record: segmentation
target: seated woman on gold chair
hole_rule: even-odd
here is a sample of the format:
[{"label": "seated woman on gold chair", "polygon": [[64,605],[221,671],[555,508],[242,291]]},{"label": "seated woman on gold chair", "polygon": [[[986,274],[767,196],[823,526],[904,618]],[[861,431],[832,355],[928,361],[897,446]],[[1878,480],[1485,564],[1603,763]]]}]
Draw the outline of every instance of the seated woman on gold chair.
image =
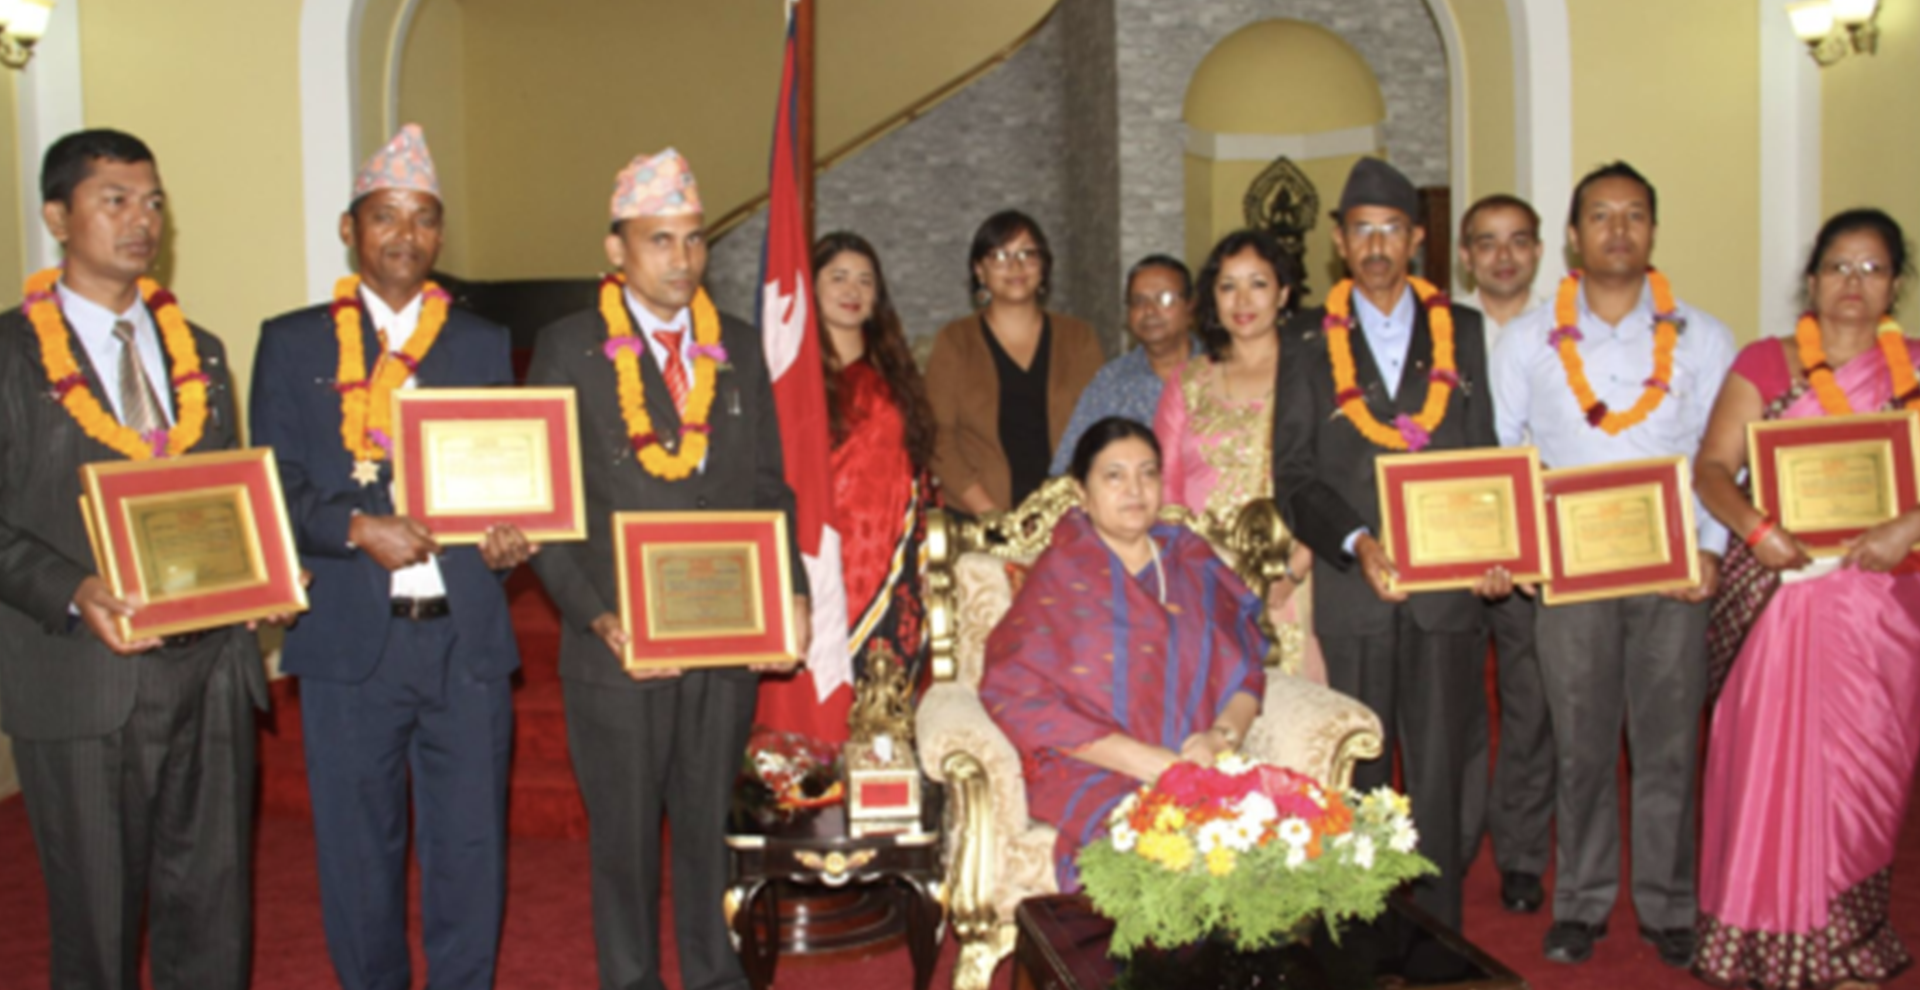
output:
[{"label": "seated woman on gold chair", "polygon": [[1158,521],[1161,504],[1160,449],[1151,429],[1113,416],[1090,427],[1078,442],[1070,468],[1082,506],[1061,519],[1006,616],[988,640],[980,700],[1022,756],[1031,816],[1056,826],[1055,869],[1062,891],[1079,889],[1073,855],[1103,829],[1108,812],[1126,795],[1180,759],[1206,762],[1237,746],[1258,714],[1265,687],[1263,661],[1268,645],[1257,622],[1264,605],[1201,538],[1183,526]]}]

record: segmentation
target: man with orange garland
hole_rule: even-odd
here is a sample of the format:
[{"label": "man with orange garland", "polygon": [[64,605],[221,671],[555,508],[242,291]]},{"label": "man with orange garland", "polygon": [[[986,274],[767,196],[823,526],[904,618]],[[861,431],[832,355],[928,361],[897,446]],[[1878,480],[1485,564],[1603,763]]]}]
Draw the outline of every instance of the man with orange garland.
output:
[{"label": "man with orange garland", "polygon": [[504,903],[507,775],[513,723],[509,679],[520,663],[501,580],[535,550],[514,526],[494,526],[479,547],[441,548],[421,522],[394,513],[387,425],[394,388],[511,385],[508,331],[449,305],[448,294],[429,278],[442,241],[443,209],[431,156],[418,126],[407,125],[359,171],[339,232],[360,272],[339,281],[334,301],[273,318],[263,326],[250,399],[254,442],[274,449],[299,553],[315,577],[310,611],[285,638],[283,669],[301,678],[301,713],[328,951],[344,990],[405,990],[412,985],[407,930],[408,783],[421,877],[422,938],[432,988],[491,988]]},{"label": "man with orange garland", "polygon": [[[1620,860],[1617,767],[1623,725],[1632,759],[1632,895],[1641,935],[1669,966],[1687,967],[1695,950],[1695,779],[1698,730],[1707,687],[1706,626],[1726,532],[1704,509],[1698,510],[1699,584],[1675,591],[1541,608],[1536,624],[1542,671],[1557,755],[1555,919],[1543,942],[1547,959],[1567,963],[1585,962],[1603,936],[1618,892]],[[1627,163],[1615,162],[1592,171],[1575,187],[1567,233],[1584,267],[1562,279],[1553,306],[1541,306],[1514,324],[1495,352],[1492,372],[1500,440],[1511,447],[1531,437],[1545,468],[1568,468],[1695,453],[1735,351],[1732,336],[1720,321],[1674,298],[1666,277],[1649,266],[1657,224],[1656,193],[1648,180]]]},{"label": "man with orange garland", "polygon": [[143,915],[153,983],[158,990],[237,990],[249,984],[251,965],[251,830],[255,765],[253,706],[265,707],[266,690],[256,637],[238,625],[160,639],[122,640],[114,620],[137,609],[114,596],[99,574],[78,502],[81,464],[221,450],[239,445],[234,396],[221,341],[186,321],[171,293],[145,277],[161,247],[166,201],[152,153],[139,139],[115,130],[69,133],[47,149],[41,174],[44,223],[62,247],[63,265],[29,277],[24,304],[0,316],[0,723],[10,735],[47,894],[53,987],[116,990],[140,986]]},{"label": "man with orange garland", "polygon": [[636,157],[617,177],[605,250],[616,271],[602,282],[597,306],[541,330],[528,376],[529,385],[576,387],[589,529],[587,541],[552,545],[533,564],[563,616],[560,658],[570,751],[590,821],[593,919],[601,987],[605,990],[663,990],[659,950],[662,820],[670,821],[674,916],[683,986],[705,990],[744,990],[749,986],[725,925],[723,900],[728,878],[724,840],[729,801],[754,717],[760,670],[791,670],[791,663],[752,669],[625,668],[630,632],[623,627],[611,519],[617,511],[779,510],[787,514],[798,656],[806,656],[808,580],[792,536],[793,493],[785,481],[780,430],[760,334],[751,326],[717,312],[701,285],[707,259],[704,218],[695,180],[684,158],[670,148],[652,157]]},{"label": "man with orange garland", "polygon": [[1473,724],[1485,725],[1483,611],[1472,595],[1494,601],[1511,593],[1511,574],[1493,567],[1468,591],[1407,592],[1394,589],[1395,565],[1381,543],[1375,460],[1385,453],[1495,446],[1491,397],[1485,385],[1486,354],[1479,314],[1451,303],[1435,286],[1410,275],[1410,265],[1424,241],[1417,191],[1406,177],[1381,159],[1363,158],[1352,169],[1334,217],[1333,241],[1351,276],[1329,290],[1325,307],[1300,314],[1285,330],[1278,378],[1273,447],[1276,498],[1296,535],[1314,551],[1314,622],[1326,660],[1329,685],[1368,704],[1381,719],[1385,735],[1384,755],[1356,766],[1353,784],[1366,791],[1390,781],[1396,743],[1419,828],[1419,849],[1441,872],[1414,885],[1415,900],[1455,930],[1461,925],[1463,857],[1460,832]]}]

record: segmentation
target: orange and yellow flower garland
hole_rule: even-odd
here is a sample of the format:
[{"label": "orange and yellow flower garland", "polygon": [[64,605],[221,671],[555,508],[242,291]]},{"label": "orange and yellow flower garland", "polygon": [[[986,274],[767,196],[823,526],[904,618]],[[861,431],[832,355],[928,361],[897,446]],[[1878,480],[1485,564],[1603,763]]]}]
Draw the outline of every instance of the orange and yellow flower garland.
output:
[{"label": "orange and yellow flower garland", "polygon": [[1327,336],[1336,389],[1335,402],[1348,419],[1369,441],[1382,448],[1418,452],[1430,443],[1431,435],[1444,419],[1450,396],[1459,383],[1454,350],[1454,330],[1449,299],[1432,284],[1415,276],[1408,278],[1420,303],[1428,308],[1428,320],[1433,339],[1433,367],[1424,406],[1417,416],[1397,415],[1392,426],[1380,423],[1372,414],[1359,387],[1351,342],[1352,323],[1351,308],[1353,280],[1345,279],[1332,288],[1327,300],[1323,329]]},{"label": "orange and yellow flower garland", "polygon": [[[1795,333],[1799,355],[1810,385],[1827,413],[1833,415],[1847,415],[1854,412],[1850,402],[1835,380],[1834,370],[1828,362],[1821,343],[1819,322],[1811,312],[1802,315],[1797,323]],[[1920,382],[1917,378],[1912,357],[1900,326],[1889,316],[1881,319],[1876,332],[1876,341],[1882,352],[1891,378],[1894,401],[1911,410],[1920,410]]]},{"label": "orange and yellow flower garland", "polygon": [[420,319],[405,348],[394,353],[383,350],[370,374],[367,369],[363,341],[363,304],[359,296],[360,277],[351,274],[337,281],[331,310],[340,354],[335,386],[341,395],[343,445],[356,459],[356,476],[370,484],[370,472],[363,476],[360,466],[385,459],[391,446],[391,394],[413,375],[445,325],[451,296],[434,282],[425,282]]},{"label": "orange and yellow flower garland", "polygon": [[57,398],[88,436],[133,460],[186,454],[202,437],[207,416],[208,378],[202,371],[192,333],[173,295],[151,278],[140,278],[139,291],[159,328],[170,363],[176,418],[172,429],[146,436],[121,424],[95,397],[75,358],[54,289],[61,270],[47,268],[26,280],[24,305],[37,337],[46,374]]},{"label": "orange and yellow flower garland", "polygon": [[1562,280],[1557,293],[1555,307],[1556,327],[1549,336],[1549,342],[1558,353],[1570,387],[1589,424],[1611,435],[1617,435],[1647,419],[1670,394],[1673,375],[1673,357],[1679,335],[1675,303],[1668,280],[1657,270],[1648,268],[1647,277],[1652,289],[1656,320],[1653,375],[1645,381],[1641,397],[1625,412],[1613,412],[1597,397],[1584,371],[1584,363],[1576,347],[1582,336],[1578,328],[1578,292],[1582,272],[1576,269]]},{"label": "orange and yellow flower garland", "polygon": [[618,272],[603,278],[598,305],[609,336],[604,352],[615,363],[620,404],[632,447],[645,471],[668,482],[686,478],[704,459],[709,445],[709,416],[715,393],[716,366],[725,359],[719,316],[704,288],[698,290],[691,305],[694,339],[693,381],[681,414],[681,435],[678,450],[670,453],[659,440],[646,407],[639,366],[639,351],[647,345],[635,332],[623,298],[625,280]]}]

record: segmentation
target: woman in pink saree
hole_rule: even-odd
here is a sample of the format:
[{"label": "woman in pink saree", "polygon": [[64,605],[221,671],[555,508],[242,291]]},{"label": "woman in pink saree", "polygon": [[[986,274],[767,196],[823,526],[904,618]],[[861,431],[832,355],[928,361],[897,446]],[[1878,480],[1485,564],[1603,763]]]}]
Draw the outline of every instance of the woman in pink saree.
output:
[{"label": "woman in pink saree", "polygon": [[1899,409],[1920,403],[1911,347],[1889,316],[1909,261],[1898,224],[1877,209],[1839,213],[1824,225],[1806,269],[1810,313],[1794,338],[1762,339],[1741,352],[1721,392],[1698,458],[1696,490],[1706,506],[1732,533],[1710,634],[1717,654],[1735,657],[1714,711],[1706,772],[1696,975],[1714,985],[1778,988],[1874,986],[1912,962],[1887,918],[1892,865],[1920,743],[1920,577],[1907,558],[1920,539],[1920,510],[1910,510],[1850,541],[1844,556],[1814,561],[1796,536],[1754,508],[1736,480],[1746,466],[1748,422]]}]

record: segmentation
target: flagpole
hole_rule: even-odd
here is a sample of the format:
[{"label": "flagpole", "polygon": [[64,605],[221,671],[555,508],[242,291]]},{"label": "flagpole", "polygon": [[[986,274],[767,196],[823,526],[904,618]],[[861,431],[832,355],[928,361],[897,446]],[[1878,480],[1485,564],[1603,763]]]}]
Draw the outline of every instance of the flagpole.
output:
[{"label": "flagpole", "polygon": [[815,26],[814,11],[816,4],[810,0],[795,0],[790,9],[795,20],[797,106],[795,140],[796,167],[802,224],[806,242],[810,250],[815,238],[815,89],[814,82]]}]

